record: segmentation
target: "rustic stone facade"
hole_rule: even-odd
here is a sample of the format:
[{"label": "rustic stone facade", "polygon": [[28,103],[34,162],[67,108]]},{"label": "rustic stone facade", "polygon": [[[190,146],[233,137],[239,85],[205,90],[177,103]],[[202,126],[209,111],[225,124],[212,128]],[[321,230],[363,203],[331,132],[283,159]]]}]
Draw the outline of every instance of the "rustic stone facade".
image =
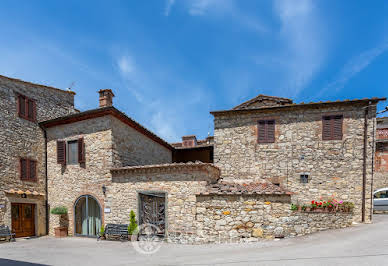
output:
[{"label": "rustic stone facade", "polygon": [[[12,227],[11,216],[11,203],[30,203],[35,204],[35,235],[42,235],[46,234],[45,221],[45,155],[45,145],[44,134],[37,122],[69,114],[75,112],[74,105],[74,93],[60,90],[55,88],[30,83],[2,76],[0,76],[0,142],[2,145],[0,151],[1,162],[0,167],[0,224],[4,224]],[[36,121],[29,121],[18,116],[17,105],[17,99],[19,94],[23,95],[34,100],[36,104]],[[37,182],[21,181],[19,170],[19,157],[32,159],[37,161]],[[10,190],[27,192],[27,198],[22,198],[21,194],[13,193],[4,193]],[[29,194],[28,192],[35,192],[36,195]]]},{"label": "rustic stone facade", "polygon": [[374,190],[388,187],[388,117],[377,118],[376,147],[375,165],[374,182]]},{"label": "rustic stone facade", "polygon": [[172,163],[172,150],[156,143],[151,139],[146,137],[142,134],[134,129],[122,123],[121,121],[114,119],[112,122],[113,152],[115,168],[117,167],[157,164],[168,163]]},{"label": "rustic stone facade", "polygon": [[352,213],[326,213],[304,212],[290,211],[290,205],[291,199],[289,195],[256,195],[219,195],[197,196],[197,213],[196,217],[197,231],[197,237],[196,242],[208,243],[217,242],[239,242],[243,241],[251,242],[278,237],[300,236],[323,230],[346,227],[352,225]]},{"label": "rustic stone facade", "polygon": [[[265,179],[280,185],[290,191],[295,193],[292,197],[293,202],[305,203],[321,198],[328,198],[333,196],[342,200],[354,202],[356,207],[354,219],[361,222],[364,133],[364,110],[365,102],[350,104],[344,103],[340,104],[305,105],[280,108],[265,108],[246,111],[222,112],[214,112],[215,120],[214,138],[215,136],[214,157],[215,165],[222,169],[222,179],[228,181],[253,181]],[[371,220],[371,187],[373,154],[374,150],[373,143],[375,132],[374,120],[376,108],[375,103],[370,107],[367,121],[366,184],[366,220]],[[343,140],[322,140],[322,115],[343,114]],[[257,121],[263,119],[275,119],[275,143],[259,144],[257,140]],[[301,174],[308,174],[309,182],[305,184],[301,182]]]},{"label": "rustic stone facade", "polygon": [[[121,204],[136,196],[136,192],[120,196],[121,190],[116,191],[110,170],[116,167],[156,162],[171,162],[171,151],[136,131],[112,116],[107,114],[106,116],[98,117],[67,124],[54,126],[47,129],[48,187],[48,200],[51,208],[63,205],[68,208],[69,226],[69,235],[74,234],[74,203],[80,196],[91,195],[97,200],[102,210],[106,207],[112,209],[112,214],[102,215],[102,221],[119,221],[123,222],[129,218],[129,212],[123,211],[132,208],[136,210],[133,205]],[[69,141],[78,139],[83,138],[85,149],[85,163],[65,166],[57,163],[57,140]],[[50,235],[54,232],[54,226],[50,225]],[[105,196],[102,190],[102,186],[107,187]],[[50,215],[50,220],[56,218]]]}]

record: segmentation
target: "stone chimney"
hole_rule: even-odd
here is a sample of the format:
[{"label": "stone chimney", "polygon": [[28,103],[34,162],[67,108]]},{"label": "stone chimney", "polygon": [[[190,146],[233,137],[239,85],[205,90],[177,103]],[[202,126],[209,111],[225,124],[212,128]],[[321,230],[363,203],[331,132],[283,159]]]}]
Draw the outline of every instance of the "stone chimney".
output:
[{"label": "stone chimney", "polygon": [[114,95],[111,89],[100,89],[102,90],[98,91],[99,95],[99,106],[100,108],[107,107],[111,107],[113,104],[113,99]]},{"label": "stone chimney", "polygon": [[182,137],[182,141],[183,147],[193,147],[197,146],[197,140],[195,135],[190,135],[188,136],[184,136]]}]

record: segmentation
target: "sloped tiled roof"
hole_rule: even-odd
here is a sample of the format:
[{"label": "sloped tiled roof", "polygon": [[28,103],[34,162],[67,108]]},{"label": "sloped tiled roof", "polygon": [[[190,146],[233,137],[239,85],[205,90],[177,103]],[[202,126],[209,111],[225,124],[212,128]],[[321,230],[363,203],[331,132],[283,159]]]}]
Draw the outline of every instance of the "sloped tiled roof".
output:
[{"label": "sloped tiled roof", "polygon": [[63,90],[55,87],[39,84],[22,80],[20,79],[13,78],[1,75],[0,74],[0,79],[8,80],[8,81],[20,83],[30,86],[39,87],[54,90],[59,91],[64,93],[68,93],[73,95],[77,94],[73,91],[69,90]]},{"label": "sloped tiled roof", "polygon": [[201,193],[198,195],[229,195],[252,194],[270,194],[268,195],[276,194],[280,195],[291,194],[291,193],[278,186],[264,180],[260,182],[244,183],[243,184],[230,182],[217,182],[219,183],[209,185],[207,191]]},{"label": "sloped tiled roof", "polygon": [[231,109],[233,110],[250,109],[250,106],[257,102],[259,102],[265,100],[269,100],[275,103],[272,105],[275,106],[287,104],[292,104],[292,99],[279,97],[260,94],[259,95],[249,100],[238,105]]},{"label": "sloped tiled roof", "polygon": [[367,104],[370,102],[374,104],[380,101],[385,101],[388,99],[384,97],[378,98],[377,96],[372,98],[355,99],[351,100],[349,99],[343,100],[319,102],[315,102],[303,103],[305,102],[281,105],[275,106],[268,106],[249,109],[235,109],[227,110],[211,111],[210,113],[213,115],[217,115],[234,114],[241,113],[258,112],[270,110],[281,110],[279,109],[286,110],[292,108],[312,108],[321,106],[334,105],[340,105],[363,104]]}]

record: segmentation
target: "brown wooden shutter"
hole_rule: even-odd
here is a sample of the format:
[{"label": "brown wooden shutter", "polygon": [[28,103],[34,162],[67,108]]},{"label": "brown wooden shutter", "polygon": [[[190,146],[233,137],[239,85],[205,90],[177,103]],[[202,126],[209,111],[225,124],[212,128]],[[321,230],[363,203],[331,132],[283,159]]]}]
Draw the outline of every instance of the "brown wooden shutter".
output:
[{"label": "brown wooden shutter", "polygon": [[33,120],[34,114],[34,101],[29,99],[27,101],[27,115],[28,119]]},{"label": "brown wooden shutter", "polygon": [[258,124],[258,142],[261,143],[265,143],[266,141],[266,125],[265,121],[259,121]]},{"label": "brown wooden shutter", "polygon": [[60,164],[65,165],[66,163],[66,142],[64,141],[57,141],[57,163]]},{"label": "brown wooden shutter", "polygon": [[271,120],[267,121],[267,141],[268,143],[272,143],[275,142],[275,122],[274,120]]},{"label": "brown wooden shutter", "polygon": [[343,130],[343,116],[341,115],[336,115],[338,116],[333,116],[333,120],[332,125],[333,123],[333,128],[332,133],[333,131],[332,139],[337,140],[342,140]]},{"label": "brown wooden shutter", "polygon": [[25,117],[26,113],[26,108],[25,97],[21,95],[19,95],[18,98],[18,113],[19,117]]},{"label": "brown wooden shutter", "polygon": [[20,179],[24,180],[27,179],[27,160],[22,158],[20,158]]},{"label": "brown wooden shutter", "polygon": [[84,140],[83,138],[79,138],[78,141],[78,162],[80,163],[84,163],[85,161],[85,153]]},{"label": "brown wooden shutter", "polygon": [[331,127],[332,123],[331,118],[330,116],[323,116],[322,121],[322,139],[325,140],[330,140],[332,135],[332,129],[331,131],[332,125]]},{"label": "brown wooden shutter", "polygon": [[29,179],[34,180],[36,180],[36,173],[37,169],[36,165],[36,161],[32,160],[29,160]]}]

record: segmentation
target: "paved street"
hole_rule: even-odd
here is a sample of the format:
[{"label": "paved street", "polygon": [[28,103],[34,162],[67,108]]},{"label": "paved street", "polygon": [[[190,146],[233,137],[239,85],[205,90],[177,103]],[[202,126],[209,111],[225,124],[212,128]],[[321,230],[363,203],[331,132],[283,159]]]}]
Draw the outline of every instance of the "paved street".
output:
[{"label": "paved street", "polygon": [[56,239],[47,237],[28,240],[19,240],[15,243],[0,243],[0,265],[128,265],[385,265],[388,258],[388,215],[375,215],[373,224],[367,225],[362,224],[351,228],[317,233],[309,236],[275,241],[264,241],[259,243],[241,244],[206,245],[179,245],[163,243],[160,249],[157,253],[150,255],[139,254],[134,248],[130,242],[104,241],[98,243],[95,239],[79,238]]}]

